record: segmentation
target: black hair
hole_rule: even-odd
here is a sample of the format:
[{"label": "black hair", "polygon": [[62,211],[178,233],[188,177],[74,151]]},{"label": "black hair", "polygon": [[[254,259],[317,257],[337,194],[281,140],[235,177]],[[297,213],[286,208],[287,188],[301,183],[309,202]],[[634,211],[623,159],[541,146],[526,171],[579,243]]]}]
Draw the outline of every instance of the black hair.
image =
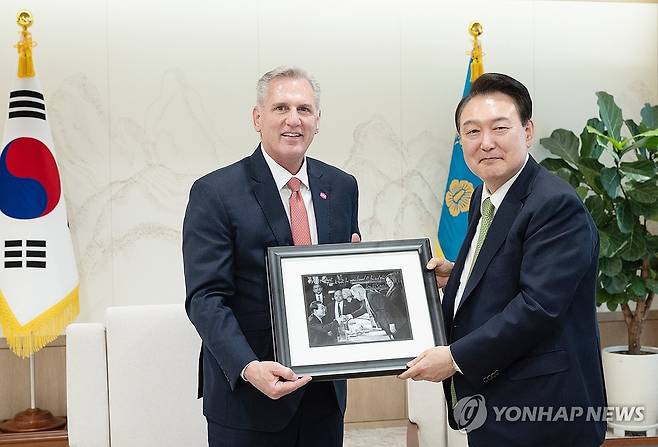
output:
[{"label": "black hair", "polygon": [[309,306],[310,313],[311,312],[312,312],[317,309],[318,309],[320,304],[322,304],[318,301],[312,301]]},{"label": "black hair", "polygon": [[510,97],[514,102],[521,121],[521,125],[525,126],[532,115],[532,101],[529,93],[526,87],[521,83],[515,79],[507,75],[499,73],[486,73],[482,75],[472,84],[468,95],[462,98],[457,107],[455,113],[455,123],[458,133],[460,129],[459,120],[462,112],[467,103],[474,97],[491,93],[502,93]]}]

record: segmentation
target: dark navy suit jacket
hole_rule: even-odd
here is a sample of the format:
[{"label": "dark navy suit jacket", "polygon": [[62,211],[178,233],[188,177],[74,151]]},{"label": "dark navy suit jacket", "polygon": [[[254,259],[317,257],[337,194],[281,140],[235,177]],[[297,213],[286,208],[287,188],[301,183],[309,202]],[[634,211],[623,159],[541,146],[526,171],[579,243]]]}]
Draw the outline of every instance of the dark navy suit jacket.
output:
[{"label": "dark navy suit jacket", "polygon": [[[259,146],[253,154],[229,166],[217,170],[195,181],[191,189],[183,227],[183,251],[186,288],[186,311],[201,337],[200,384],[204,399],[204,415],[215,423],[235,428],[263,431],[279,431],[288,424],[299,405],[304,392],[303,388],[278,400],[272,400],[240,378],[241,371],[251,360],[273,360],[273,346],[270,310],[265,262],[266,247],[293,245],[289,222],[273,177]],[[307,156],[307,167],[316,220],[319,243],[349,243],[352,233],[358,233],[358,187],[354,176]],[[344,411],[346,403],[346,381],[335,381],[334,385],[339,408]]]},{"label": "dark navy suit jacket", "polygon": [[[575,192],[569,185],[540,166],[530,157],[525,167],[506,195],[496,214],[467,283],[457,311],[453,318],[454,302],[465,260],[479,220],[482,186],[473,193],[469,215],[469,228],[444,294],[443,311],[447,334],[454,360],[464,373],[453,375],[458,399],[479,394],[484,397],[488,415],[484,426],[469,433],[470,447],[485,446],[600,446],[604,440],[605,422],[586,421],[585,414],[575,422],[564,422],[561,417],[551,422],[514,421],[515,413],[496,422],[496,412],[505,407],[553,407],[551,421],[562,407],[582,407],[586,414],[588,407],[598,408],[606,405],[595,304],[599,243],[598,232],[588,212]],[[444,380],[444,389],[449,403],[451,380]],[[450,424],[455,427],[452,411],[449,407]]]}]

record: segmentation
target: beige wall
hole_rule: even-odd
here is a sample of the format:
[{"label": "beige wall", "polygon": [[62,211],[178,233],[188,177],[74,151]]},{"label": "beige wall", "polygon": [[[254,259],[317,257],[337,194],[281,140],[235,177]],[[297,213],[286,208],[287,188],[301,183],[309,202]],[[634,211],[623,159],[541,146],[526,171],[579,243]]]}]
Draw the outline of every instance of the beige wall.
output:
[{"label": "beige wall", "polygon": [[[465,27],[475,18],[484,24],[485,69],[510,73],[526,83],[534,97],[537,137],[547,136],[556,127],[580,128],[596,111],[595,90],[606,89],[636,118],[644,101],[658,102],[658,4],[529,1],[461,2],[360,0],[351,2],[286,0],[210,1],[203,0],[150,2],[9,0],[3,0],[0,9],[5,25],[0,28],[0,95],[12,84],[18,28],[11,25],[17,9],[28,8],[33,12],[36,63],[46,96],[61,168],[81,280],[81,321],[101,321],[106,306],[182,302],[184,293],[179,233],[190,184],[196,177],[251,153],[258,140],[249,122],[255,81],[262,72],[279,64],[298,64],[315,73],[323,88],[321,129],[309,153],[350,171],[359,178],[361,195],[360,221],[365,240],[435,235],[454,133],[452,113],[462,91],[470,42]],[[6,116],[6,103],[0,100],[0,116]],[[532,153],[542,159],[546,152],[536,147]]]},{"label": "beige wall", "polygon": [[[56,415],[66,415],[65,338],[62,336],[35,355],[35,395],[37,407],[48,409]],[[13,417],[18,412],[30,407],[30,385],[29,360],[17,358],[8,348],[5,339],[0,339],[0,421]]]},{"label": "beige wall", "polygon": [[[0,3],[0,61],[0,98],[13,80],[18,27],[10,26],[17,10],[28,7],[35,16],[36,64],[45,92],[62,174],[81,279],[81,322],[102,321],[107,306],[182,302],[184,295],[179,232],[190,183],[198,176],[247,155],[258,142],[249,120],[257,76],[278,64],[297,64],[315,73],[323,88],[321,131],[309,153],[355,174],[360,181],[361,201],[360,221],[365,240],[435,235],[454,134],[451,114],[463,88],[469,45],[466,25],[476,18],[484,24],[485,70],[506,72],[525,82],[534,97],[537,137],[547,136],[556,127],[578,128],[597,111],[594,90],[608,90],[635,119],[643,102],[658,103],[658,4],[583,2],[518,1],[459,2],[362,0],[358,1],[247,0],[239,2],[197,0],[152,2],[148,1],[4,0]],[[27,367],[0,346],[0,419],[26,406]],[[51,390],[37,393],[54,412],[63,413],[63,346],[53,346],[38,354],[36,363],[58,375]],[[350,389],[370,390],[370,381],[351,382]],[[353,420],[363,420],[356,405],[348,413]],[[381,404],[382,418],[389,418],[388,404]],[[545,152],[536,146],[532,154],[543,159]],[[0,116],[6,116],[6,102],[0,102]],[[40,388],[48,372],[39,373]]]}]

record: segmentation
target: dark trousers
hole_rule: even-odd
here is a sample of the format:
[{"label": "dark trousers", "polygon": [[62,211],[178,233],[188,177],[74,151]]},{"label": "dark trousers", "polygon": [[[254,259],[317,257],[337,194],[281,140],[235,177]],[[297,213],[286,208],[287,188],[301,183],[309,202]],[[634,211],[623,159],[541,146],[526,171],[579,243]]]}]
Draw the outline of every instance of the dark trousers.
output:
[{"label": "dark trousers", "polygon": [[217,424],[208,419],[208,433],[209,447],[343,447],[343,416],[339,409],[334,389],[333,382],[317,382],[306,385],[306,389],[299,408],[287,426],[279,432],[262,432],[236,429]]}]

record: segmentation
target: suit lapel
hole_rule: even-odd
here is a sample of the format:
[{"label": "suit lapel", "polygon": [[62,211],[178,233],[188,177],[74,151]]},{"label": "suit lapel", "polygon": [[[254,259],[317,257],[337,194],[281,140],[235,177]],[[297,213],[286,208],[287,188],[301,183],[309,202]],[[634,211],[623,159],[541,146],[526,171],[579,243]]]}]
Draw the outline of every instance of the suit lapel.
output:
[{"label": "suit lapel", "polygon": [[462,244],[453,268],[450,280],[446,287],[443,303],[442,301],[444,318],[447,319],[448,326],[448,330],[452,327],[452,323],[454,312],[454,304],[456,296],[460,283],[460,279],[464,266],[465,261],[480,218],[480,207],[482,187],[478,187],[472,196],[469,211],[469,222],[466,236]]},{"label": "suit lapel", "polygon": [[467,283],[457,311],[461,308],[482,278],[489,264],[507,237],[510,229],[512,225],[523,205],[523,201],[530,192],[533,181],[539,168],[537,164],[532,157],[529,157],[527,164],[506,195],[498,210],[490,227]]},{"label": "suit lapel", "polygon": [[331,206],[332,202],[331,185],[327,180],[321,168],[314,159],[307,157],[307,168],[314,210],[318,236],[318,244],[331,243]]},{"label": "suit lapel", "polygon": [[262,153],[259,145],[255,152],[248,158],[247,165],[251,179],[251,187],[271,230],[277,241],[278,245],[291,245],[293,244],[290,226],[279,192],[276,187],[274,179]]}]

